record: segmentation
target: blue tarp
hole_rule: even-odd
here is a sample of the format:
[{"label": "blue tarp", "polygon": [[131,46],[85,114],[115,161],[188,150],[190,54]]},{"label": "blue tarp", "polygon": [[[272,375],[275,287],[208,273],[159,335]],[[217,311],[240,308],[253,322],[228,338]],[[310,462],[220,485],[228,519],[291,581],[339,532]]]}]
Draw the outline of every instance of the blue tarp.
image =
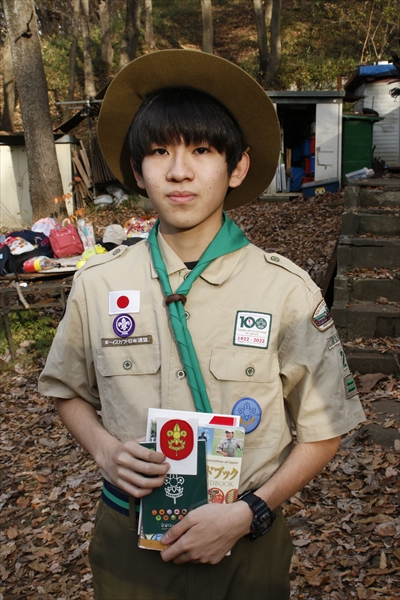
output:
[{"label": "blue tarp", "polygon": [[380,65],[367,65],[359,66],[359,75],[367,77],[399,77],[399,72],[393,64],[382,64]]}]

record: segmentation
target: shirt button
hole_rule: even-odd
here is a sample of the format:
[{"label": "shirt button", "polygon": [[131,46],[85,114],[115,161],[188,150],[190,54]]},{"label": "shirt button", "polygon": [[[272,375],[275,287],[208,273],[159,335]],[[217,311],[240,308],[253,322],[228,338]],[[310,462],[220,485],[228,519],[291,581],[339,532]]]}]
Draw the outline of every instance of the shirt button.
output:
[{"label": "shirt button", "polygon": [[181,369],[176,372],[176,374],[177,378],[181,380],[185,378],[186,377],[186,373],[185,370]]},{"label": "shirt button", "polygon": [[189,277],[190,273],[186,273],[186,275],[185,273],[183,277],[185,281],[188,277]]},{"label": "shirt button", "polygon": [[250,377],[254,375],[255,373],[255,369],[252,367],[247,367],[245,373],[246,371],[246,375]]},{"label": "shirt button", "polygon": [[117,250],[116,248],[113,252],[113,255],[115,255],[119,254],[121,250],[117,248]]},{"label": "shirt button", "polygon": [[187,321],[190,317],[190,313],[187,311],[185,311],[185,317]]},{"label": "shirt button", "polygon": [[280,258],[279,260],[279,257],[275,256],[271,256],[271,260],[276,261],[274,262],[279,262]]},{"label": "shirt button", "polygon": [[123,364],[123,368],[126,370],[128,370],[132,368],[132,362],[129,360],[125,360]]}]

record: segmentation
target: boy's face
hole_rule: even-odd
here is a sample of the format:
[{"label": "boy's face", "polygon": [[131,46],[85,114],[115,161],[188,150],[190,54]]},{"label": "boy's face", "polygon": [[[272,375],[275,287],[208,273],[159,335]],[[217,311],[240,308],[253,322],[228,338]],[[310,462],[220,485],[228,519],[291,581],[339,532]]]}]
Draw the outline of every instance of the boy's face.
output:
[{"label": "boy's face", "polygon": [[244,154],[233,173],[229,176],[225,155],[219,153],[207,143],[187,146],[183,143],[161,147],[154,144],[150,153],[143,159],[141,175],[134,171],[138,186],[146,191],[160,219],[161,232],[169,235],[194,228],[199,231],[214,229],[216,234],[221,225],[223,205],[228,187],[238,187],[246,175],[249,164],[248,154]]}]

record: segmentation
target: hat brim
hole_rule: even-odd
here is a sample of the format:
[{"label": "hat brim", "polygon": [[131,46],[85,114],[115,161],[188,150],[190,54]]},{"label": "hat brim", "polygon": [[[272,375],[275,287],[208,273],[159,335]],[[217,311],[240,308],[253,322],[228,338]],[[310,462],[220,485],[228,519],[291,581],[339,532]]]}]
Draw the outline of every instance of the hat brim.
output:
[{"label": "hat brim", "polygon": [[200,90],[214,97],[228,109],[236,120],[242,132],[245,144],[249,148],[250,168],[246,177],[240,186],[229,191],[223,205],[226,210],[232,209],[252,201],[265,191],[275,174],[280,150],[280,133],[279,122],[273,105],[263,88],[247,73],[229,61],[211,54],[190,50],[164,50],[141,56],[127,65],[112,81],[103,100],[98,123],[98,137],[102,152],[110,168],[119,181],[135,192],[145,196],[145,191],[137,186],[130,163],[130,154],[127,137],[134,116],[148,94],[162,88],[171,87],[188,87]]}]

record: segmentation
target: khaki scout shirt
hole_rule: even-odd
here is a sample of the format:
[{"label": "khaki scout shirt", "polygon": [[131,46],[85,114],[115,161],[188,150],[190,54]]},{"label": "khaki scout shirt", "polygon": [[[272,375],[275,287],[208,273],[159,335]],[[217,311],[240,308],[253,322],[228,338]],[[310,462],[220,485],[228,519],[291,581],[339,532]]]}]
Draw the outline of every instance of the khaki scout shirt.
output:
[{"label": "khaki scout shirt", "polygon": [[[282,256],[266,253],[251,244],[243,248],[214,260],[193,284],[185,306],[190,330],[213,411],[230,414],[238,399],[249,397],[255,399],[262,408],[261,422],[255,430],[245,436],[240,492],[258,488],[272,475],[289,454],[292,442],[291,421],[295,424],[298,442],[309,442],[327,439],[346,433],[365,418],[355,390],[346,390],[346,379],[351,377],[333,325],[321,332],[312,322],[314,313],[322,299],[320,291],[306,273]],[[145,436],[148,407],[187,410],[195,410],[187,379],[182,377],[182,366],[169,321],[158,276],[152,264],[148,242],[129,247],[120,246],[105,256],[93,257],[76,275],[65,315],[60,324],[40,380],[40,393],[64,399],[80,396],[101,412],[103,425],[114,436],[123,442]],[[113,330],[114,315],[109,315],[109,291],[135,290],[140,292],[140,311],[134,315],[135,329],[128,343],[116,336]],[[238,311],[267,314],[271,320],[267,348],[234,344]],[[158,238],[173,290],[177,290],[189,270],[159,234]]]},{"label": "khaki scout shirt", "polygon": [[235,457],[238,449],[243,450],[243,445],[241,441],[233,437],[233,438],[229,439],[225,438],[219,443],[216,449],[216,452],[222,452],[226,453],[230,457]]}]

